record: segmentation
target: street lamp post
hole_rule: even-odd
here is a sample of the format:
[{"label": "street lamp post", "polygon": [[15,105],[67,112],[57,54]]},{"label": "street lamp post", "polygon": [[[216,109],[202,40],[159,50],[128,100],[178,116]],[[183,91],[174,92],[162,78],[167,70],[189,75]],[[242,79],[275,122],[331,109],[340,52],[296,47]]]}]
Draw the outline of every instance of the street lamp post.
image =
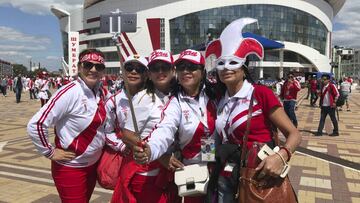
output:
[{"label": "street lamp post", "polygon": [[341,75],[341,54],[339,54],[338,57],[339,58],[338,61],[338,78],[340,81]]}]

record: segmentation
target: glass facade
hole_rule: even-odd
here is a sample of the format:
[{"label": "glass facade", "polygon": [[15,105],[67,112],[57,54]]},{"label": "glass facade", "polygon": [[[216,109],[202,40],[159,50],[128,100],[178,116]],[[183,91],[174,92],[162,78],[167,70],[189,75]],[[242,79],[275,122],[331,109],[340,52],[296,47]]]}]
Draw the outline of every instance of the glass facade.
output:
[{"label": "glass facade", "polygon": [[68,60],[69,55],[68,50],[69,52],[68,41],[68,33],[66,32],[61,32],[62,39],[63,45],[63,53],[64,59],[66,62],[66,63],[70,62]]},{"label": "glass facade", "polygon": [[99,39],[91,40],[89,41],[88,48],[93,48],[106,47],[110,47],[114,46],[114,43],[112,39],[110,38],[102,38],[104,39]]},{"label": "glass facade", "polygon": [[210,9],[196,12],[175,18],[170,20],[170,29],[171,51],[176,54],[185,49],[193,47],[219,37],[223,29],[232,21],[242,17],[250,17],[258,19],[259,23],[259,29],[256,24],[252,24],[245,27],[243,32],[250,32],[261,35],[270,39],[276,40],[293,42],[303,44],[318,50],[321,54],[325,54],[328,30],[323,23],[313,16],[297,9],[281,6],[258,4],[243,5],[231,6]]},{"label": "glass facade", "polygon": [[165,19],[161,18],[160,21],[160,49],[165,49]]}]

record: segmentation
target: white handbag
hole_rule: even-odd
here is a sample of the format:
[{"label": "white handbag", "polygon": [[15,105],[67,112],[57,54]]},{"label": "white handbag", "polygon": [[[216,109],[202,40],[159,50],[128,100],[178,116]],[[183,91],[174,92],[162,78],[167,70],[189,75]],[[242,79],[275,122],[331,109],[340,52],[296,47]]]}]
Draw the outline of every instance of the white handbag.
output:
[{"label": "white handbag", "polygon": [[193,164],[191,165],[186,166],[182,169],[178,169],[175,173],[175,183],[178,187],[178,194],[183,197],[186,196],[194,196],[203,195],[207,193],[207,188],[209,180],[209,173],[206,163],[205,165],[201,164]]}]

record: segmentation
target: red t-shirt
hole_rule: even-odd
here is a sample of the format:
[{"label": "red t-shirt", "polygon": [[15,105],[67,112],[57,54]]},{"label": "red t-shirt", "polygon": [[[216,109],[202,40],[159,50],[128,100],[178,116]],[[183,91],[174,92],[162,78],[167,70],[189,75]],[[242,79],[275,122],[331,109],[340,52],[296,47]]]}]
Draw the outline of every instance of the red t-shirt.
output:
[{"label": "red t-shirt", "polygon": [[[231,143],[242,144],[242,138],[246,130],[246,125],[249,105],[252,92],[254,91],[254,102],[253,107],[252,116],[248,138],[248,146],[251,146],[253,142],[258,141],[256,142],[263,143],[270,142],[272,139],[271,127],[270,122],[268,118],[270,112],[273,108],[282,106],[281,104],[272,91],[272,90],[267,87],[260,85],[254,85],[254,90],[246,90],[247,94],[246,98],[239,98],[237,102],[236,106],[230,116],[226,115],[218,115],[219,120],[216,124],[217,131],[220,132],[220,136],[223,137],[223,140],[227,140]],[[225,124],[230,126],[220,126],[224,125],[225,121],[229,117],[227,124]],[[227,135],[223,135],[223,132],[227,133]],[[225,129],[224,131],[221,129]]]}]

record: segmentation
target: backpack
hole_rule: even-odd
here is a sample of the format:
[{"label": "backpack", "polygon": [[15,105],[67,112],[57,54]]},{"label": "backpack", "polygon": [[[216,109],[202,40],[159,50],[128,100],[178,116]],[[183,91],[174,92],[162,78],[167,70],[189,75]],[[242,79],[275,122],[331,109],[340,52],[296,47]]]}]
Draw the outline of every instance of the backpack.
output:
[{"label": "backpack", "polygon": [[345,97],[341,95],[340,95],[337,101],[336,102],[336,106],[339,107],[343,106],[345,103]]}]

